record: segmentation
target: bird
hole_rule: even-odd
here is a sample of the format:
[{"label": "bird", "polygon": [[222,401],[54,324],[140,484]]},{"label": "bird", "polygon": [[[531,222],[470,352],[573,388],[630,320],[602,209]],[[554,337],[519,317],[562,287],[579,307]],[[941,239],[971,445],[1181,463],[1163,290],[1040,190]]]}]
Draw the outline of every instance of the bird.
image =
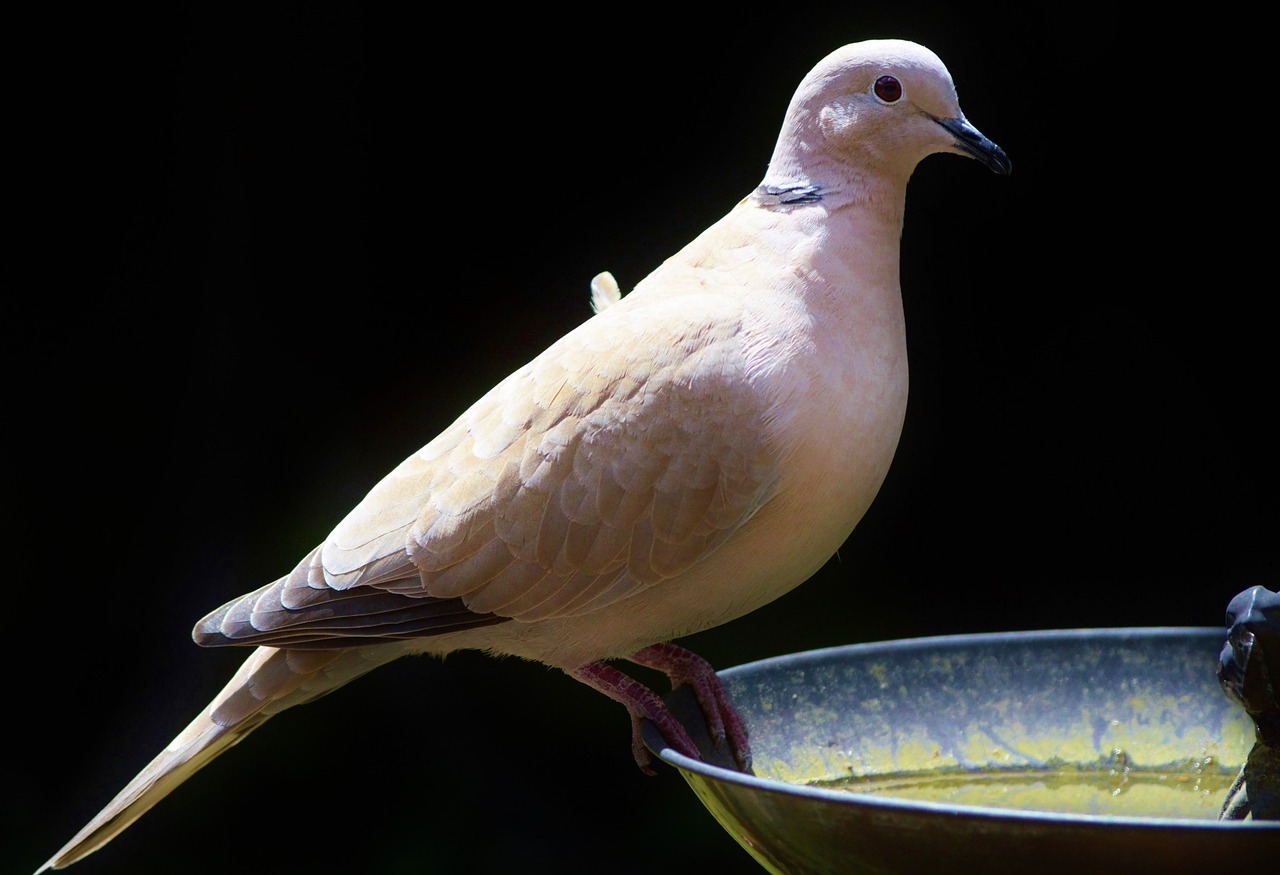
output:
[{"label": "bird", "polygon": [[631,719],[631,753],[641,770],[653,772],[639,726],[650,719],[673,750],[698,759],[698,749],[658,694],[618,668],[619,661],[655,668],[695,692],[715,744],[726,746],[742,769],[750,766],[749,734],[708,662],[674,641],[753,612],[804,582],[832,557],[867,511],[886,477],[902,431],[908,395],[908,363],[899,260],[908,180],[921,159],[938,152],[968,156],[1003,176],[1013,169],[1007,154],[964,117],[950,72],[933,50],[903,39],[873,39],[844,45],[820,60],[800,82],[789,103],[764,179],[725,214],[622,295],[610,273],[592,280],[592,314],[503,380],[377,483],[316,547],[278,579],[218,607],[197,623],[192,636],[201,647],[250,647],[245,663],[212,702],[37,873],[65,867],[98,850],[192,775],[276,714],[319,697],[401,656],[473,650],[536,661],[560,670],[623,705]]}]

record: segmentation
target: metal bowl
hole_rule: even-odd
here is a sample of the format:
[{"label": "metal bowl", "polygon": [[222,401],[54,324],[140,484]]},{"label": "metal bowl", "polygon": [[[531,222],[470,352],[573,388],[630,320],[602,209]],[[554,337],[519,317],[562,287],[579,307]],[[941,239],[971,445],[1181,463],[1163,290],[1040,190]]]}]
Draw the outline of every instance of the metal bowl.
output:
[{"label": "metal bowl", "polygon": [[855,786],[891,774],[921,775],[972,772],[988,776],[1004,771],[1089,769],[1172,770],[1188,776],[1236,774],[1254,743],[1254,726],[1243,709],[1225,698],[1214,673],[1225,632],[1215,628],[1133,628],[966,635],[869,643],[788,655],[735,667],[718,673],[751,733],[754,775],[737,771],[721,749],[711,749],[699,708],[686,688],[676,689],[666,700],[700,746],[704,762],[670,750],[651,723],[644,726],[645,743],[659,757],[679,771],[715,818],[767,871],[789,875],[871,873],[1152,871],[1157,872],[1265,871],[1280,858],[1280,822],[1219,822],[1213,814],[1190,817],[1083,813],[918,800],[815,786],[811,783],[850,779]]}]

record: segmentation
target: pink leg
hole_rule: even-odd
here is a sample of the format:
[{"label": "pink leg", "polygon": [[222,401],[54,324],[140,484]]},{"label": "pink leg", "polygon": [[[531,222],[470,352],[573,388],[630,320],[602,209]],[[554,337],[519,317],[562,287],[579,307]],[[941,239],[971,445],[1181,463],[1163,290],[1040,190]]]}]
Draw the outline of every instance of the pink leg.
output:
[{"label": "pink leg", "polygon": [[694,759],[702,759],[696,747],[686,731],[656,693],[604,662],[593,662],[569,672],[571,676],[624,705],[631,716],[632,726],[632,751],[637,764],[645,773],[654,774],[650,766],[651,759],[640,735],[640,720],[646,717],[655,723],[668,743],[677,751]]},{"label": "pink leg", "polygon": [[628,657],[629,661],[661,671],[670,678],[673,688],[683,685],[690,686],[701,706],[713,744],[718,745],[728,740],[731,753],[741,769],[747,769],[750,761],[750,748],[745,725],[733,707],[721,682],[708,662],[693,652],[669,643],[660,643],[645,648]]}]

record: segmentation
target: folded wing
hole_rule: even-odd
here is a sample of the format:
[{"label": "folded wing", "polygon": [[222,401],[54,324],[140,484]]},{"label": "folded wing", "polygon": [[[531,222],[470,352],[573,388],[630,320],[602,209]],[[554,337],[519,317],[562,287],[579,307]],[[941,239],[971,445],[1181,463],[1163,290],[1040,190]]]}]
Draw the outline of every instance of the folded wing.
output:
[{"label": "folded wing", "polygon": [[284,578],[230,603],[198,623],[195,638],[203,645],[250,644],[297,648],[338,647],[427,636],[511,620],[523,622],[587,613],[682,573],[720,546],[769,496],[777,454],[764,437],[767,403],[746,379],[738,322],[724,319],[724,300],[702,307],[694,300],[659,300],[640,310],[630,296],[589,321],[489,392],[438,437],[384,478],[317,549]]}]

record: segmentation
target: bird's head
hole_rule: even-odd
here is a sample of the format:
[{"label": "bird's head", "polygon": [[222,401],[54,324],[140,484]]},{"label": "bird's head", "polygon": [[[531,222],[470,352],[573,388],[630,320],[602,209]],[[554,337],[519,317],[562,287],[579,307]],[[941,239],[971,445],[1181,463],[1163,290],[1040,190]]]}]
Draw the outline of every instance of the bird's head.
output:
[{"label": "bird's head", "polygon": [[904,183],[922,158],[940,151],[972,156],[997,173],[1009,174],[1012,164],[1003,150],[969,123],[960,108],[952,77],[938,56],[923,46],[904,40],[872,40],[843,46],[819,62],[802,82],[791,103],[769,172],[776,182],[806,180],[820,187],[838,187],[842,177],[854,179],[877,176]]}]

